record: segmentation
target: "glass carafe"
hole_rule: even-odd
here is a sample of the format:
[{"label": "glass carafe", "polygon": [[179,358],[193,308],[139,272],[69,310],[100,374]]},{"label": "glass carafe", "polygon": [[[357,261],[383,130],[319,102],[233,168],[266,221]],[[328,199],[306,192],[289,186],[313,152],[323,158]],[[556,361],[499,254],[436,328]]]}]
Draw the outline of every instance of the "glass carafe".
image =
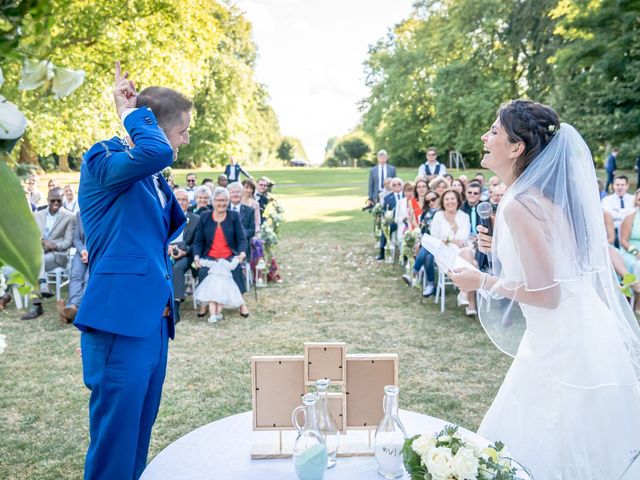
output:
[{"label": "glass carafe", "polygon": [[339,445],[339,432],[336,423],[330,414],[328,401],[327,390],[330,383],[329,379],[318,379],[315,384],[318,396],[318,400],[316,404],[316,413],[318,424],[318,428],[322,435],[326,444],[328,456],[328,468],[333,468],[336,464],[336,458]]},{"label": "glass carafe", "polygon": [[402,477],[404,473],[402,451],[407,435],[398,415],[398,399],[399,387],[392,385],[384,387],[385,394],[383,402],[384,417],[376,429],[374,444],[374,451],[376,460],[378,464],[378,474],[387,479],[394,479]]},{"label": "glass carafe", "polygon": [[[302,397],[303,405],[294,409],[292,416],[292,422],[294,427],[299,431],[293,449],[293,457],[295,470],[297,475],[300,480],[321,480],[326,470],[328,462],[327,448],[323,437],[319,430],[316,415],[316,405],[318,398],[317,393],[310,393]],[[303,412],[304,422],[302,426],[298,423],[298,414]]]}]

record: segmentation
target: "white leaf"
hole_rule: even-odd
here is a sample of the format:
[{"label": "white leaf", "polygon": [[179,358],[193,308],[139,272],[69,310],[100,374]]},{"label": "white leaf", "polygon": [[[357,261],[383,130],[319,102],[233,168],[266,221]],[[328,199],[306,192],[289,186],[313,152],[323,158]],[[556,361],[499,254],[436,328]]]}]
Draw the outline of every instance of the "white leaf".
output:
[{"label": "white leaf", "polygon": [[4,97],[0,95],[0,139],[7,140],[11,140],[19,138],[24,134],[27,124],[24,114],[13,104],[7,101]]},{"label": "white leaf", "polygon": [[45,59],[40,61],[34,60],[34,61],[26,59],[23,66],[22,78],[18,86],[19,90],[33,90],[44,85],[45,82],[53,76],[53,65]]},{"label": "white leaf", "polygon": [[54,73],[52,85],[52,91],[56,100],[70,95],[75,90],[83,84],[85,78],[85,74],[84,70],[73,70],[65,68],[54,67]]}]

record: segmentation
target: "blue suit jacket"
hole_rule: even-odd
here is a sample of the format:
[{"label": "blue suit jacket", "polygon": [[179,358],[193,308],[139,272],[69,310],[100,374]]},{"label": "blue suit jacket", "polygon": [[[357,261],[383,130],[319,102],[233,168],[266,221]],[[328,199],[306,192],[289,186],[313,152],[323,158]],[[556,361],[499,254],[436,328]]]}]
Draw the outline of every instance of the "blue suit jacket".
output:
[{"label": "blue suit jacket", "polygon": [[[131,148],[118,137],[95,144],[85,155],[81,170],[79,201],[90,261],[90,278],[74,324],[81,330],[92,329],[134,337],[145,337],[157,330],[166,306],[173,308],[172,270],[167,253],[169,242],[178,235],[185,223],[185,217],[172,192],[162,175],[158,175],[159,184],[167,200],[166,205],[162,208],[152,175],[172,164],[174,152],[150,109],[140,107],[125,118],[124,124],[135,146]],[[173,310],[171,312],[169,326],[170,338],[174,336]]]}]

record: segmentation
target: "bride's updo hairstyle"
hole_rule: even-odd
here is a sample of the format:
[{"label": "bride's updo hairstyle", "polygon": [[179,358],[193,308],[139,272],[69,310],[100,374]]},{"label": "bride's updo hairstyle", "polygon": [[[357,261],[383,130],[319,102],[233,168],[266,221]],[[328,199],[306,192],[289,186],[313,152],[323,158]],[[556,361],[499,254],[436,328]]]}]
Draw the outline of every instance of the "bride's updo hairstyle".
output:
[{"label": "bride's updo hairstyle", "polygon": [[559,117],[554,110],[545,105],[528,100],[519,99],[504,104],[497,110],[501,125],[505,130],[511,143],[524,142],[524,153],[515,161],[513,166],[514,178],[518,178],[551,140],[560,127]]}]

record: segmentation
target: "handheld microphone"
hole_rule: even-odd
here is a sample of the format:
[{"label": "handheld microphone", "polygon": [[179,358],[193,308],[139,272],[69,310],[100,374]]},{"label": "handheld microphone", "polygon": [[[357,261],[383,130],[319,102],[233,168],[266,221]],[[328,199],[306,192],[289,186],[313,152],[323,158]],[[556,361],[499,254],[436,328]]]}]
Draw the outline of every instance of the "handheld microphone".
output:
[{"label": "handheld microphone", "polygon": [[492,236],[493,232],[493,223],[492,219],[493,209],[492,205],[488,202],[485,201],[480,203],[476,207],[476,211],[481,219],[481,224],[487,228],[488,228],[488,235]]}]

